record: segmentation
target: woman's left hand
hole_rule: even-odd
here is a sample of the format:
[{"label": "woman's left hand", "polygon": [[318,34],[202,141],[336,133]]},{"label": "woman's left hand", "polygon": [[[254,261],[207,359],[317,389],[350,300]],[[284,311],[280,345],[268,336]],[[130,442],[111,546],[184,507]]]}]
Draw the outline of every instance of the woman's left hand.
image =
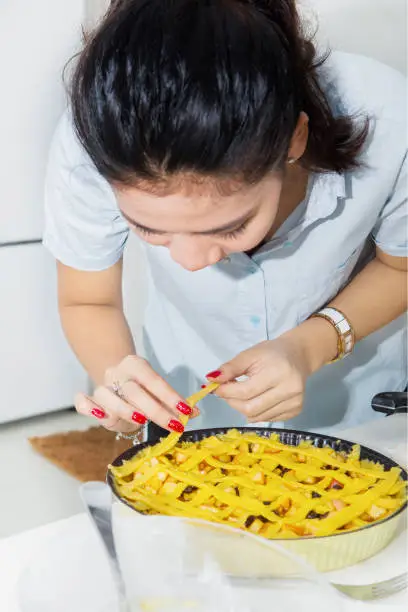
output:
[{"label": "woman's left hand", "polygon": [[[246,416],[250,423],[265,421],[283,421],[296,417],[302,411],[305,387],[307,379],[313,372],[334,356],[337,345],[337,335],[325,321],[311,320],[275,340],[263,342],[243,352],[214,372],[207,376],[209,380],[222,383],[215,394],[227,401],[229,405]],[[318,338],[312,336],[316,333],[317,337],[322,330],[326,344],[321,355],[316,355],[316,350],[311,350]],[[241,376],[244,380],[238,381]]]}]

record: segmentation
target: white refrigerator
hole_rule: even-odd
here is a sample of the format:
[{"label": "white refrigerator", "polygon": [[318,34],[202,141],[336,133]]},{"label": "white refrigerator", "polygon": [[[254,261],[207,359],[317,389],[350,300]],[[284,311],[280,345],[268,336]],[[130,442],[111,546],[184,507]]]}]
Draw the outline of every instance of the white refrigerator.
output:
[{"label": "white refrigerator", "polygon": [[84,0],[3,0],[0,4],[0,423],[72,406],[75,391],[88,389],[88,380],[65,341],[61,330],[57,311],[55,262],[42,246],[43,204],[44,176],[51,136],[66,103],[66,97],[61,75],[63,67],[69,57],[79,49],[84,12]]}]

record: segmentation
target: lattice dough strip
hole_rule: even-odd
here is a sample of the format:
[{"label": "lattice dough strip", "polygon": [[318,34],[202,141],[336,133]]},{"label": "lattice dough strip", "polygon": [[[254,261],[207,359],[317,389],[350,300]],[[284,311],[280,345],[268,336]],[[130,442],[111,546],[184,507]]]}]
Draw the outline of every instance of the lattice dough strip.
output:
[{"label": "lattice dough strip", "polygon": [[[125,479],[132,473],[120,468],[113,468],[120,493],[138,508],[145,506],[159,512],[181,516],[203,518],[210,521],[234,523],[242,528],[258,516],[264,524],[263,533],[264,537],[271,537],[288,529],[305,529],[317,535],[331,534],[349,523],[356,527],[367,522],[360,517],[376,502],[393,511],[402,501],[386,497],[391,494],[398,495],[405,486],[399,479],[400,471],[397,467],[389,471],[366,461],[362,469],[358,461],[358,447],[354,448],[351,455],[346,459],[334,457],[332,449],[318,449],[304,444],[299,447],[288,447],[273,439],[261,438],[255,434],[244,435],[234,431],[219,438],[211,438],[201,441],[199,449],[195,443],[180,443],[165,458],[156,453],[145,456],[134,464],[140,471],[130,483]],[[174,484],[172,494],[149,493],[145,490],[160,472],[161,480],[173,479]],[[334,513],[330,512],[317,520],[308,518],[310,512],[325,511],[332,500],[339,500],[348,505]],[[245,465],[233,463],[242,449],[247,450],[244,456]],[[310,476],[322,479],[310,485],[298,481]],[[282,518],[273,511],[279,511],[284,504],[289,508],[288,513]],[[282,476],[272,471],[278,467],[291,471]],[[185,487],[194,487],[192,494],[181,498]],[[254,480],[259,474],[262,481],[267,478],[267,485],[256,484]],[[325,490],[334,480],[341,489]],[[248,453],[251,444],[263,452]],[[169,459],[181,457],[183,462],[179,466]],[[221,461],[223,454],[229,458]],[[316,452],[322,458],[317,461]],[[268,497],[271,503],[264,504]],[[337,461],[336,469],[331,469]],[[355,477],[345,473],[352,472]]]}]

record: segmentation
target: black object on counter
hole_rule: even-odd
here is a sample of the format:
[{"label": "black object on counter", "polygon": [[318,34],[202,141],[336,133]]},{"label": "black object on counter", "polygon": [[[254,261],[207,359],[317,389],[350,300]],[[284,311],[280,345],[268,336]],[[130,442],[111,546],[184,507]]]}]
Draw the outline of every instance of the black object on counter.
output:
[{"label": "black object on counter", "polygon": [[387,392],[381,393],[375,396],[372,401],[372,410],[383,413],[387,416],[402,413],[408,413],[408,392],[403,392]]}]

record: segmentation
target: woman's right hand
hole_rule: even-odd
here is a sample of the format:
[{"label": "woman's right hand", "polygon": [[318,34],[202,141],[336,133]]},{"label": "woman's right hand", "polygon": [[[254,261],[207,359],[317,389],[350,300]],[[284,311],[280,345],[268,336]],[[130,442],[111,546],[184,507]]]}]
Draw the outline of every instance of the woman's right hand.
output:
[{"label": "woman's right hand", "polygon": [[92,397],[81,393],[77,395],[75,402],[76,409],[79,413],[97,418],[105,428],[116,432],[127,433],[138,429],[150,420],[166,430],[182,433],[184,428],[179,419],[180,414],[192,416],[197,416],[198,409],[191,409],[182,398],[162,377],[157,374],[146,360],[135,355],[130,355],[121,361],[118,366],[108,369],[105,375],[104,385],[97,387]]}]

